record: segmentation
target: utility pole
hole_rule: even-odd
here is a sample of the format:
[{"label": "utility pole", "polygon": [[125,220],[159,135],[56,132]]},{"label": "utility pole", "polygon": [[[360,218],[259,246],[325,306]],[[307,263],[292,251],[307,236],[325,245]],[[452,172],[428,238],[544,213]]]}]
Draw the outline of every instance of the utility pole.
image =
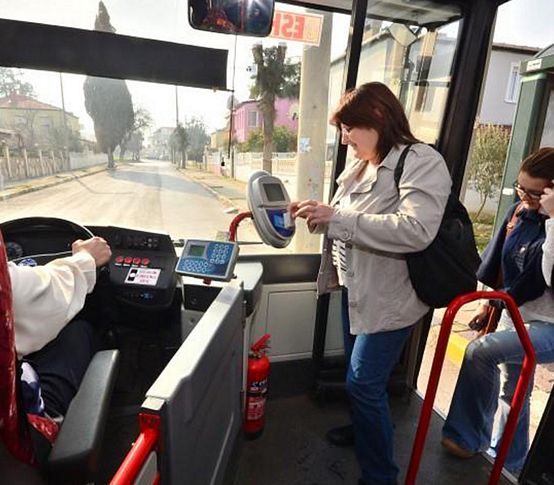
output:
[{"label": "utility pole", "polygon": [[175,104],[176,122],[176,128],[179,124],[179,116],[178,97],[178,87],[176,84],[175,89]]},{"label": "utility pole", "polygon": [[65,105],[63,83],[62,78],[62,74],[60,71],[59,76],[60,85],[62,108],[62,114],[64,130],[64,147],[63,151],[66,158],[66,167],[69,171],[70,168],[69,143],[67,122],[66,115]]},{"label": "utility pole", "polygon": [[[299,109],[300,115],[299,120],[296,172],[296,200],[314,199],[319,201],[323,200],[326,153],[326,138],[328,123],[328,95],[330,67],[332,28],[332,13],[325,11],[319,48],[311,46],[305,46],[302,58]],[[318,252],[320,248],[320,237],[310,234],[305,224],[298,223],[294,240],[296,252]]]}]

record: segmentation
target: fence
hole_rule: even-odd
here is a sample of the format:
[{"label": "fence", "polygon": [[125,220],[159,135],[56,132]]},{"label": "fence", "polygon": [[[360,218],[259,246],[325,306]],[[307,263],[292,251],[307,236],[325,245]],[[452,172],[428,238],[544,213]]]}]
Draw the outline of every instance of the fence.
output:
[{"label": "fence", "polygon": [[[247,181],[251,173],[257,170],[261,170],[263,164],[262,157],[262,153],[235,153],[233,162],[225,154],[217,153],[208,154],[205,170],[219,175],[234,176],[236,180]],[[272,158],[272,173],[280,176],[285,175],[292,176],[296,175],[296,166],[297,162],[296,153],[292,152],[290,153],[273,153]],[[325,161],[325,177],[330,177],[332,161]],[[224,166],[221,165],[223,160]]]},{"label": "fence", "polygon": [[0,175],[4,184],[52,175],[70,170],[74,170],[107,163],[107,159],[105,155],[73,153],[69,154],[69,158],[63,151],[57,150],[28,150],[25,148],[18,149],[0,145]]}]

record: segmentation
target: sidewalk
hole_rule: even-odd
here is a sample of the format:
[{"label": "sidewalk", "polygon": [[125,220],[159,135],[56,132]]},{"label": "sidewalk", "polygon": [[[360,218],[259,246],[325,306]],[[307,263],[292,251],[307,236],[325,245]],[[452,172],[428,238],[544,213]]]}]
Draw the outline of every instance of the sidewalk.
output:
[{"label": "sidewalk", "polygon": [[220,199],[226,209],[235,209],[240,212],[249,210],[246,198],[247,183],[201,170],[193,168],[187,168],[185,169],[179,169],[181,173],[191,180],[200,184],[214,195]]},{"label": "sidewalk", "polygon": [[71,181],[83,177],[95,174],[107,170],[106,165],[101,165],[73,171],[69,172],[64,172],[44,177],[25,180],[27,181],[16,181],[5,187],[3,183],[0,186],[0,200],[6,200],[31,192],[51,187]]}]

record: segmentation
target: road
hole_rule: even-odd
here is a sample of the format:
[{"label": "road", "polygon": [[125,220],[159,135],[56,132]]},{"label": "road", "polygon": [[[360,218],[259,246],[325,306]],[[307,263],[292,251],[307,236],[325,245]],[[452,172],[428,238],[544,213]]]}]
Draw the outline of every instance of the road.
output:
[{"label": "road", "polygon": [[218,230],[226,230],[235,214],[226,214],[222,202],[202,186],[188,179],[168,161],[144,161],[118,166],[115,171],[105,171],[52,187],[32,192],[0,202],[0,220],[4,221],[25,216],[49,216],[65,218],[86,225],[115,225],[168,233],[173,238],[213,238]]}]

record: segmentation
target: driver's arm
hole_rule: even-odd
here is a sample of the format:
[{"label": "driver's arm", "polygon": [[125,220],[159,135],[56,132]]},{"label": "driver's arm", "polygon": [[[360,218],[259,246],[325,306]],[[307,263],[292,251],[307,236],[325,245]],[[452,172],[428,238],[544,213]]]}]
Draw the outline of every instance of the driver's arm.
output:
[{"label": "driver's arm", "polygon": [[55,338],[64,326],[83,308],[86,296],[93,290],[96,280],[96,266],[106,263],[111,253],[107,243],[89,243],[85,241],[73,243],[73,256],[55,260],[43,266],[31,267],[21,267],[9,262],[9,271],[12,285],[16,348],[20,357],[38,350]]}]

